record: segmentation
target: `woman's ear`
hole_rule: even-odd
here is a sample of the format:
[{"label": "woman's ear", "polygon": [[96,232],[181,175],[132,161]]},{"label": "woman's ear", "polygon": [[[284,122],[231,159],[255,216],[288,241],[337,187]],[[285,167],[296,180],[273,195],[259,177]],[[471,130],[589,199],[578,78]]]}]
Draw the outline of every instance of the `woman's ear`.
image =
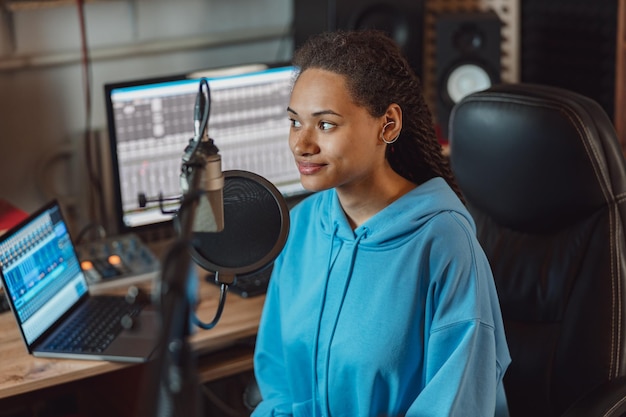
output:
[{"label": "woman's ear", "polygon": [[396,103],[392,103],[388,108],[383,118],[383,123],[382,136],[384,137],[384,141],[387,142],[391,141],[399,136],[402,129],[402,110],[400,106]]}]

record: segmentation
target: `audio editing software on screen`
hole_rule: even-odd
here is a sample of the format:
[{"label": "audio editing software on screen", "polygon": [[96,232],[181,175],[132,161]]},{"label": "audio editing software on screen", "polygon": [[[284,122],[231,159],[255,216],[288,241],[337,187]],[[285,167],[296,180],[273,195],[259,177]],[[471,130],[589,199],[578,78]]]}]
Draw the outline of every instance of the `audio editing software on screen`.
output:
[{"label": "audio editing software on screen", "polygon": [[[172,81],[124,86],[110,89],[109,102],[113,126],[110,132],[114,153],[114,169],[118,177],[123,222],[126,228],[161,222],[170,219],[155,205],[148,209],[139,210],[138,195],[142,192],[149,198],[180,196],[180,173],[183,151],[193,136],[195,99],[199,89],[199,79],[172,80]],[[211,94],[211,110],[207,132],[220,150],[223,170],[239,169],[253,172],[267,178],[286,196],[302,192],[297,170],[288,146],[289,123],[286,113],[295,69],[291,67],[279,67],[243,74],[208,78]]]}]

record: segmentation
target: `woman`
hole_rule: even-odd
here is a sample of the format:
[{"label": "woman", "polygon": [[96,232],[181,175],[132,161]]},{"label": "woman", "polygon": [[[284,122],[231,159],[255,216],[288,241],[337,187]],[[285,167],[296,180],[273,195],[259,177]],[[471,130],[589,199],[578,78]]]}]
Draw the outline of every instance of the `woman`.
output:
[{"label": "woman", "polygon": [[255,354],[255,373],[263,399],[253,416],[493,416],[508,415],[501,379],[510,361],[490,266],[476,239],[474,222],[464,207],[437,138],[417,79],[394,42],[379,31],[327,33],[314,37],[297,52],[293,61],[300,69],[287,111],[291,122],[289,142],[305,188],[317,192],[292,209],[290,236],[274,267],[259,330]]}]

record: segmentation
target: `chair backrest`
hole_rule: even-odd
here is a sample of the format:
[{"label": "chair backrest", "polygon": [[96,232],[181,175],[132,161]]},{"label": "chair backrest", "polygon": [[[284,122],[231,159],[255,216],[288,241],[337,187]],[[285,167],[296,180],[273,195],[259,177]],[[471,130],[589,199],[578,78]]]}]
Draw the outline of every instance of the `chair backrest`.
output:
[{"label": "chair backrest", "polygon": [[624,304],[626,289],[626,247],[624,224],[626,217],[626,164],[611,121],[597,103],[588,98],[564,89],[530,84],[503,84],[468,96],[454,107],[450,121],[450,150],[451,166],[477,225],[479,239],[491,263],[502,309],[512,362],[504,378],[511,416],[557,416],[596,385],[626,374],[626,349]]}]

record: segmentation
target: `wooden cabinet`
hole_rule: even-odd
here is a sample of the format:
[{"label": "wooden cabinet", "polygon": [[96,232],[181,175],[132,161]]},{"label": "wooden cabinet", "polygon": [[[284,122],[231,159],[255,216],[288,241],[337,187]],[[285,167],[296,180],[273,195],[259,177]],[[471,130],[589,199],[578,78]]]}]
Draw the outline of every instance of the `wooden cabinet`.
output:
[{"label": "wooden cabinet", "polygon": [[624,154],[626,154],[626,0],[619,0],[618,11],[618,20],[616,50],[616,68],[615,91],[615,106],[614,123]]}]

